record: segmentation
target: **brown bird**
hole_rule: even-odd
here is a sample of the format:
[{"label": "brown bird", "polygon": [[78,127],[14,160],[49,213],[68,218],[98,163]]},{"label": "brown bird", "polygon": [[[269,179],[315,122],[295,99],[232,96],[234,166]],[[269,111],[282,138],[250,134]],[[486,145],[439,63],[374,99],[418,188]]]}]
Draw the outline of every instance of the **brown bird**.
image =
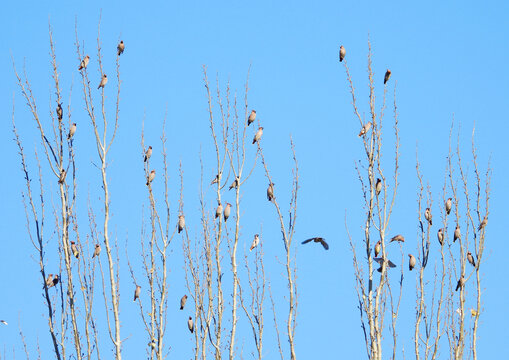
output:
[{"label": "brown bird", "polygon": [[117,55],[119,56],[124,52],[125,48],[124,42],[121,40],[117,47]]},{"label": "brown bird", "polygon": [[187,301],[187,297],[188,299],[187,295],[185,295],[181,298],[180,303],[180,310],[183,310]]},{"label": "brown bird", "polygon": [[274,183],[270,183],[267,189],[267,197],[268,201],[272,201],[275,197],[274,196]]},{"label": "brown bird", "polygon": [[373,123],[369,122],[365,124],[362,128],[359,134],[358,133],[358,137],[360,137],[366,134],[371,128]]},{"label": "brown bird", "polygon": [[51,288],[52,287],[53,287],[57,285],[59,281],[59,276],[56,274],[53,279],[52,284]]},{"label": "brown bird", "polygon": [[238,188],[239,182],[239,178],[237,177],[230,186],[229,189],[230,191],[233,188]]},{"label": "brown bird", "polygon": [[440,228],[437,233],[437,237],[440,244],[442,247],[444,244],[444,231],[443,233],[444,229],[442,228]]},{"label": "brown bird", "polygon": [[473,256],[470,251],[467,254],[467,259],[470,264],[475,267],[475,261]]},{"label": "brown bird", "polygon": [[79,253],[77,246],[74,241],[71,241],[71,248],[72,252],[75,257],[76,258],[78,259],[80,254]]},{"label": "brown bird", "polygon": [[70,128],[69,131],[67,138],[69,141],[72,138],[76,131],[77,125],[76,123],[73,123]]},{"label": "brown bird", "polygon": [[60,103],[59,104],[58,102],[56,111],[59,122],[60,121],[61,121],[63,117],[63,111],[62,107]]},{"label": "brown bird", "polygon": [[138,299],[141,292],[141,286],[137,285],[134,293],[134,300],[133,300],[134,302]]},{"label": "brown bird", "polygon": [[459,225],[457,223],[454,233],[454,237],[453,241],[454,243],[457,239],[461,239],[461,234]]},{"label": "brown bird", "polygon": [[61,170],[58,182],[59,184],[63,184],[65,180],[66,174],[66,173],[65,169],[61,169]]},{"label": "brown bird", "polygon": [[378,256],[381,250],[381,241],[379,240],[376,244],[374,248],[375,257],[379,257]]},{"label": "brown bird", "polygon": [[179,233],[184,229],[185,225],[185,219],[183,215],[179,215],[178,220],[178,233]]},{"label": "brown bird", "polygon": [[377,271],[381,273],[383,269],[384,264],[386,264],[390,267],[388,268],[395,268],[396,266],[392,261],[388,260],[385,261],[384,258],[378,258],[376,257],[372,259],[377,262],[380,266],[377,270]]},{"label": "brown bird", "polygon": [[457,285],[455,291],[459,291],[457,290],[461,288],[464,287],[465,283],[465,279],[463,275],[462,275],[460,279],[458,280]]},{"label": "brown bird", "polygon": [[144,162],[148,162],[146,161],[149,160],[152,154],[152,146],[149,146],[145,154]]},{"label": "brown bird", "polygon": [[416,264],[416,259],[413,255],[409,254],[408,253],[409,259],[409,270],[412,271]]},{"label": "brown bird", "polygon": [[194,326],[193,321],[191,315],[188,320],[188,327],[191,333],[195,332],[194,331]]},{"label": "brown bird", "polygon": [[107,75],[105,74],[103,74],[102,78],[99,85],[98,84],[98,89],[102,88],[100,87],[104,88],[108,81]]},{"label": "brown bird", "polygon": [[487,215],[486,214],[484,218],[478,227],[478,231],[479,231],[485,227],[487,225],[488,219]]},{"label": "brown bird", "polygon": [[425,213],[425,219],[428,221],[429,225],[432,225],[432,216],[430,208],[426,208]]},{"label": "brown bird", "polygon": [[329,248],[329,247],[324,238],[320,237],[315,237],[303,241],[302,244],[304,244],[308,243],[312,241],[316,243],[321,243],[325,250],[328,250]]},{"label": "brown bird", "polygon": [[390,242],[396,241],[399,242],[405,242],[405,240],[403,236],[399,234],[391,238]]},{"label": "brown bird", "polygon": [[153,170],[149,173],[146,184],[148,186],[154,179],[156,175],[156,171],[154,170]]},{"label": "brown bird", "polygon": [[101,251],[101,247],[100,244],[96,244],[95,247],[95,248],[92,258],[96,257],[97,255],[98,257]]},{"label": "brown bird", "polygon": [[346,50],[345,49],[341,44],[339,54],[339,59],[341,63],[345,57],[346,53]]},{"label": "brown bird", "polygon": [[216,209],[215,219],[216,217],[216,219],[221,216],[221,215],[223,211],[223,207],[221,203],[219,203]]},{"label": "brown bird", "polygon": [[391,76],[391,72],[388,68],[387,70],[384,77],[384,86],[387,83]]},{"label": "brown bird", "polygon": [[81,62],[78,70],[81,70],[87,67],[90,59],[89,55],[86,55],[82,61]]},{"label": "brown bird", "polygon": [[231,204],[229,203],[227,203],[224,209],[223,215],[224,217],[224,221],[226,222],[230,215],[231,209]]},{"label": "brown bird", "polygon": [[445,203],[445,206],[446,214],[449,215],[451,211],[452,207],[452,198],[448,198]]},{"label": "brown bird", "polygon": [[377,178],[377,179],[375,187],[376,195],[377,196],[381,193],[382,187],[382,182],[380,178]]},{"label": "brown bird", "polygon": [[260,140],[263,133],[263,127],[259,127],[259,128],[254,137],[253,140],[252,144],[254,144]]},{"label": "brown bird", "polygon": [[51,286],[53,282],[53,274],[49,274],[48,277],[47,277],[45,282],[47,287],[51,287]]},{"label": "brown bird", "polygon": [[253,241],[251,245],[250,250],[251,252],[259,243],[259,234],[255,234],[254,237]]},{"label": "brown bird", "polygon": [[212,185],[219,182],[219,175],[216,175],[215,177],[210,184],[211,185]]},{"label": "brown bird", "polygon": [[256,111],[254,110],[252,110],[248,118],[248,126],[255,121],[256,117]]}]

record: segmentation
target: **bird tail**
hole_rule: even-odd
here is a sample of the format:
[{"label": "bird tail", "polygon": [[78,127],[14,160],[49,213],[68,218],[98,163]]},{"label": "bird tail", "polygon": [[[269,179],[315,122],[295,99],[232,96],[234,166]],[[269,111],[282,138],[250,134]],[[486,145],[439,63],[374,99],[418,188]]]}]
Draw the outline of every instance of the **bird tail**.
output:
[{"label": "bird tail", "polygon": [[180,310],[183,310],[185,308],[182,306],[181,305]]}]

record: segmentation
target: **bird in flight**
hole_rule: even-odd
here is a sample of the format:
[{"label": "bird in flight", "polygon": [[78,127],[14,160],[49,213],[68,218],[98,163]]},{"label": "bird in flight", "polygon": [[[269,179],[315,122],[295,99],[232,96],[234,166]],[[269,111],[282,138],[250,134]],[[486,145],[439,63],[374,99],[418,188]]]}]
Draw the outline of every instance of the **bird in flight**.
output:
[{"label": "bird in flight", "polygon": [[305,244],[310,242],[313,241],[316,243],[321,243],[323,247],[324,247],[326,251],[327,249],[328,251],[329,247],[324,238],[320,237],[315,237],[303,241],[302,244]]}]

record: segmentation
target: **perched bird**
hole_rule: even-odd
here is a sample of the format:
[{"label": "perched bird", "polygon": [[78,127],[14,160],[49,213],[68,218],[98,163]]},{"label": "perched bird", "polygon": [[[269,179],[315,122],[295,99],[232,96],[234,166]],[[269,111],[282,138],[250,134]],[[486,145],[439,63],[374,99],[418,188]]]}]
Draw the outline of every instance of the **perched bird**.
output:
[{"label": "perched bird", "polygon": [[467,259],[470,264],[475,267],[476,266],[474,258],[470,251],[467,254]]},{"label": "perched bird", "polygon": [[180,303],[180,310],[183,310],[185,306],[187,299],[188,298],[187,295],[185,295],[181,298]]},{"label": "perched bird", "polygon": [[426,208],[425,213],[425,219],[428,221],[429,225],[432,225],[432,216],[430,208]]},{"label": "perched bird", "polygon": [[58,182],[59,184],[63,184],[66,176],[66,172],[65,169],[61,169],[61,170]]},{"label": "perched bird", "polygon": [[179,215],[178,220],[178,233],[179,233],[184,229],[185,225],[185,219],[183,215]]},{"label": "perched bird", "polygon": [[376,195],[377,196],[381,193],[382,187],[382,182],[380,178],[377,178],[377,179],[375,187]]},{"label": "perched bird", "polygon": [[484,218],[478,227],[478,231],[479,231],[485,227],[487,225],[488,219],[487,215],[486,214]]},{"label": "perched bird", "polygon": [[188,320],[188,327],[191,333],[195,332],[194,331],[194,326],[193,321],[191,315]]},{"label": "perched bird", "polygon": [[465,281],[465,279],[463,275],[462,275],[460,279],[458,280],[457,285],[455,291],[459,291],[457,290],[461,288],[464,287]]},{"label": "perched bird", "polygon": [[0,324],[1,323],[5,325],[8,325],[8,323],[4,320],[0,320]]},{"label": "perched bird", "polygon": [[233,188],[238,188],[239,183],[239,179],[237,176],[236,178],[230,186],[229,189],[230,191]]},{"label": "perched bird", "polygon": [[346,50],[345,49],[341,44],[339,54],[339,59],[341,63],[345,57],[346,53]]},{"label": "perched bird", "polygon": [[381,250],[381,241],[379,240],[376,244],[374,248],[374,251],[375,257],[379,257],[378,256]]},{"label": "perched bird", "polygon": [[81,62],[78,70],[81,70],[87,67],[90,59],[89,55],[86,55],[82,61]]},{"label": "perched bird", "polygon": [[253,241],[251,245],[250,250],[251,252],[259,243],[259,234],[255,234],[254,237]]},{"label": "perched bird", "polygon": [[100,252],[101,252],[101,248],[100,244],[96,244],[95,247],[94,252],[92,258],[95,258],[93,257],[99,256]]},{"label": "perched bird", "polygon": [[225,208],[224,209],[223,215],[224,217],[224,221],[226,222],[230,215],[231,209],[231,204],[229,203],[227,203]]},{"label": "perched bird", "polygon": [[155,339],[152,339],[147,345],[153,349],[155,349],[157,345],[156,346],[156,342]]},{"label": "perched bird", "polygon": [[79,253],[77,246],[74,241],[71,241],[71,249],[74,257],[78,259],[80,254]]},{"label": "perched bird", "polygon": [[272,201],[275,197],[274,196],[274,183],[270,183],[267,189],[267,197],[268,201]]},{"label": "perched bird", "polygon": [[454,237],[453,241],[454,243],[457,239],[461,239],[461,234],[459,225],[457,223],[454,233]]},{"label": "perched bird", "polygon": [[372,259],[375,261],[380,265],[379,269],[376,270],[381,273],[383,269],[384,264],[386,264],[390,267],[388,268],[395,268],[396,266],[392,261],[388,260],[384,260],[384,258],[378,258],[376,257]]},{"label": "perched bird", "polygon": [[449,215],[451,211],[452,207],[452,198],[448,198],[445,203],[445,206],[446,214]]},{"label": "perched bird", "polygon": [[252,110],[248,118],[248,126],[255,121],[256,117],[256,111],[254,110]]},{"label": "perched bird", "polygon": [[156,172],[157,171],[153,170],[149,173],[146,184],[147,186],[154,180],[156,173]]},{"label": "perched bird", "polygon": [[117,55],[119,56],[124,52],[125,48],[124,42],[121,40],[117,47]]},{"label": "perched bird", "polygon": [[219,175],[216,175],[215,177],[210,184],[211,185],[212,185],[219,182]]},{"label": "perched bird", "polygon": [[474,309],[470,309],[471,315],[471,316],[475,316],[473,317],[477,316],[478,312],[475,310]]},{"label": "perched bird", "polygon": [[105,74],[104,73],[101,79],[99,86],[98,84],[98,89],[102,88],[100,87],[104,88],[108,81],[107,75]]},{"label": "perched bird", "polygon": [[223,211],[223,207],[221,203],[219,203],[216,209],[215,219],[216,217],[216,219],[221,216],[221,215]]},{"label": "perched bird", "polygon": [[384,77],[384,86],[387,83],[391,76],[391,72],[388,68],[387,70]]},{"label": "perched bird", "polygon": [[137,285],[134,293],[134,301],[133,299],[134,303],[139,297],[141,290],[141,286]]},{"label": "perched bird", "polygon": [[409,270],[412,271],[416,264],[416,259],[412,254],[408,254],[409,258]]},{"label": "perched bird", "polygon": [[148,162],[146,161],[149,160],[152,154],[152,146],[149,146],[145,154],[144,162]]},{"label": "perched bird", "polygon": [[77,125],[76,123],[73,123],[70,128],[69,131],[67,138],[69,141],[72,138],[76,131]]},{"label": "perched bird", "polygon": [[52,284],[51,288],[52,287],[53,287],[57,285],[59,281],[59,277],[58,274],[56,274],[53,279]]},{"label": "perched bird", "polygon": [[259,141],[263,133],[263,127],[259,127],[259,128],[254,137],[253,140],[252,144],[254,144]]},{"label": "perched bird", "polygon": [[48,277],[47,277],[45,282],[47,287],[51,287],[51,285],[53,282],[53,274],[49,274]]},{"label": "perched bird", "polygon": [[303,241],[302,244],[304,244],[308,243],[312,241],[316,243],[321,243],[323,247],[324,247],[326,251],[327,249],[328,251],[329,247],[324,238],[320,237],[315,237]]},{"label": "perched bird", "polygon": [[373,123],[369,122],[365,124],[362,128],[358,135],[358,137],[360,137],[364,135],[371,129],[372,125],[372,124]]},{"label": "perched bird", "polygon": [[440,244],[442,247],[444,244],[444,234],[443,230],[445,229],[441,228],[440,228],[437,233],[437,237]]},{"label": "perched bird", "polygon": [[62,107],[60,103],[59,104],[58,102],[56,111],[59,122],[60,121],[61,121],[63,117],[63,111]]},{"label": "perched bird", "polygon": [[396,241],[399,242],[405,242],[405,240],[403,236],[399,234],[391,238],[390,242]]}]

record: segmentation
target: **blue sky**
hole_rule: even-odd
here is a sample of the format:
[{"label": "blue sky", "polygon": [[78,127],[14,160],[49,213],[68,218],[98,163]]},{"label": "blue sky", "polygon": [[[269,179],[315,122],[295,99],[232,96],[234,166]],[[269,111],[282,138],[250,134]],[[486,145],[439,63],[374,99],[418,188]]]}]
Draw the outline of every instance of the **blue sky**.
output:
[{"label": "blue sky", "polygon": [[[20,199],[24,184],[11,127],[12,99],[15,95],[17,125],[27,151],[41,146],[32,120],[15,82],[11,56],[20,70],[24,61],[42,115],[47,115],[51,88],[48,23],[51,18],[66,107],[70,87],[73,83],[71,103],[78,128],[75,144],[82,178],[80,203],[86,205],[88,193],[100,212],[100,175],[92,163],[96,158],[91,129],[83,108],[74,42],[74,24],[77,17],[79,34],[93,60],[99,15],[102,9],[101,29],[105,68],[113,85],[115,47],[120,37],[127,46],[121,60],[122,84],[120,129],[111,153],[109,174],[112,197],[112,230],[122,244],[128,237],[131,256],[136,265],[143,204],[146,198],[140,154],[140,135],[144,114],[146,141],[157,145],[163,118],[167,110],[171,178],[176,200],[178,165],[182,160],[185,182],[185,206],[188,214],[198,210],[199,150],[204,154],[206,180],[215,174],[208,153],[212,148],[202,70],[205,63],[213,84],[217,73],[223,89],[227,80],[242,99],[247,70],[251,65],[249,107],[256,109],[264,128],[263,144],[282,202],[286,207],[291,163],[289,137],[294,139],[301,172],[297,240],[319,235],[328,239],[331,249],[326,253],[318,246],[298,247],[299,307],[296,350],[300,358],[364,355],[354,287],[352,263],[344,223],[344,213],[348,210],[350,231],[361,235],[362,212],[361,193],[354,166],[363,153],[343,67],[338,62],[338,47],[344,44],[362,111],[367,113],[366,43],[369,34],[373,50],[373,66],[380,105],[385,68],[392,69],[390,101],[396,80],[401,146],[401,183],[390,231],[404,233],[409,240],[417,235],[416,204],[415,148],[418,143],[423,175],[433,189],[436,206],[441,198],[451,120],[461,125],[460,138],[467,155],[473,126],[482,171],[490,158],[493,169],[492,192],[483,285],[484,312],[481,317],[479,358],[490,358],[499,354],[494,345],[505,341],[506,311],[508,288],[500,285],[498,271],[504,263],[503,207],[506,202],[507,168],[503,136],[509,131],[506,111],[509,77],[506,65],[509,61],[507,3],[500,1],[487,5],[474,1],[376,4],[369,2],[249,2],[184,2],[180,4],[90,1],[77,4],[33,2],[3,4],[0,21],[3,36],[0,46],[0,67],[4,69],[0,95],[0,145],[4,158],[4,175],[0,179],[2,203],[0,221],[0,271],[5,280],[0,305],[0,318],[9,319],[10,327],[0,327],[0,352],[11,354],[14,347],[19,358],[22,349],[17,327],[18,315],[33,353],[38,340],[44,350],[49,339],[35,254],[26,233],[24,210]],[[280,233],[269,202],[252,200],[264,194],[266,183],[260,166],[245,190],[245,202],[253,201],[253,208],[244,206],[244,216],[254,220],[242,229],[247,240],[262,226],[267,253],[281,253]],[[135,358],[143,357],[146,340],[135,308],[129,300],[133,292],[129,277],[121,286],[125,301],[122,305],[123,337],[130,336],[123,346]],[[407,276],[400,321],[400,342],[408,356],[412,345],[409,324],[414,324],[414,274]],[[190,356],[191,339],[185,331],[183,314],[170,312],[172,356]],[[170,297],[180,298],[182,265],[180,245],[175,245],[172,261]],[[266,330],[267,359],[277,356],[270,330]],[[272,259],[272,277],[284,270]],[[86,233],[86,209],[82,209],[81,232]],[[404,252],[414,251],[413,242],[406,240]],[[111,102],[115,95],[112,85],[105,92]],[[281,296],[287,292],[283,284],[273,290]],[[94,64],[91,81],[100,81]],[[35,179],[35,163],[31,157],[30,166]],[[153,163],[161,168],[160,156]],[[199,233],[197,215],[195,233]],[[267,307],[267,325],[271,322]]]}]

